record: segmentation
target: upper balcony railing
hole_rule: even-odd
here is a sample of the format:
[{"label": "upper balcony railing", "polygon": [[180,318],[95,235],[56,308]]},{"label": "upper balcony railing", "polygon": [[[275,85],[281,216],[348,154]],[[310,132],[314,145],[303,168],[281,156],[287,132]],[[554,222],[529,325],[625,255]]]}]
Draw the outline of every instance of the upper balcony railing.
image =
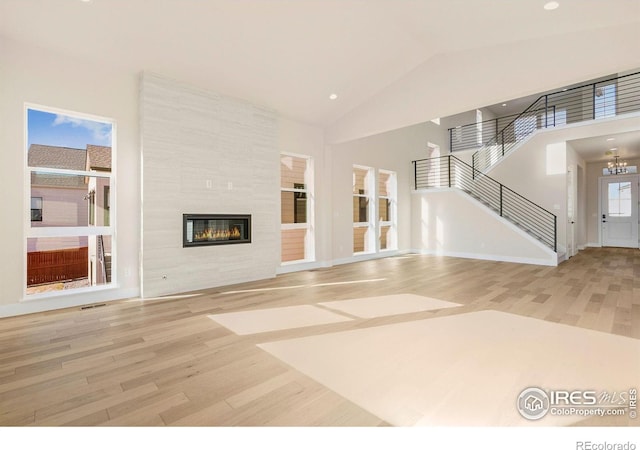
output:
[{"label": "upper balcony railing", "polygon": [[539,129],[547,128],[590,120],[612,117],[633,112],[640,111],[640,72],[630,74],[580,86],[541,96],[524,111],[511,120],[504,126],[473,155],[473,168],[478,171],[485,172],[523,141]]},{"label": "upper balcony railing", "polygon": [[472,123],[458,126],[448,129],[449,139],[449,148],[451,153],[468,150],[477,150],[482,147],[498,134],[504,128],[512,122],[514,118],[518,117],[519,113],[475,123]]}]

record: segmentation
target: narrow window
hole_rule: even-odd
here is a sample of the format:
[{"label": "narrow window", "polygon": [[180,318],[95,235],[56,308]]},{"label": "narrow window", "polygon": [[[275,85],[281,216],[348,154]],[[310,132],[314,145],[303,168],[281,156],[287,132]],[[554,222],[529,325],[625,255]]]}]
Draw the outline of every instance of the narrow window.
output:
[{"label": "narrow window", "polygon": [[396,203],[397,203],[396,186],[396,173],[391,171],[380,170],[378,180],[378,195],[379,237],[379,250],[393,250],[397,249]]},{"label": "narrow window", "polygon": [[353,171],[353,250],[354,254],[375,252],[374,230],[375,208],[374,170],[368,167],[354,166]]}]

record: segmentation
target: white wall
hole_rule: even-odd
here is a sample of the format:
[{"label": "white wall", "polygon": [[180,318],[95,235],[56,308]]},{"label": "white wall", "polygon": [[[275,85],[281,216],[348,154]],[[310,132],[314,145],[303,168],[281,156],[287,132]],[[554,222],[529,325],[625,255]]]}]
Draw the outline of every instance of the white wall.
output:
[{"label": "white wall", "polygon": [[[138,295],[139,280],[138,276],[140,236],[139,157],[139,141],[137,97],[137,74],[123,73],[109,67],[100,67],[53,53],[0,38],[0,164],[0,189],[3,207],[0,223],[0,246],[3,256],[0,262],[0,316],[52,309]],[[78,294],[66,294],[42,300],[22,301],[26,279],[25,232],[29,221],[25,174],[25,102],[115,119],[117,130],[115,145],[117,154],[116,167],[118,183],[112,192],[116,196],[117,238],[117,284],[108,289],[97,292]]]},{"label": "white wall", "polygon": [[447,152],[446,127],[429,122],[341,144],[331,146],[332,172],[332,211],[327,213],[331,214],[333,227],[332,236],[332,256],[334,262],[345,262],[353,259],[353,226],[352,173],[353,165],[360,165],[380,169],[390,170],[397,173],[398,199],[398,247],[400,251],[410,249],[411,207],[411,198],[410,193],[414,186],[414,175],[411,160],[428,158],[427,141],[439,145],[443,154]]},{"label": "white wall", "polygon": [[[606,27],[600,29],[516,42],[479,50],[473,49],[434,57],[419,66],[414,70],[338,120],[329,127],[327,137],[329,143],[342,142],[429,120],[435,117],[444,117],[510,99],[519,98],[596,78],[602,75],[619,72],[640,66],[640,54],[637,50],[638,30],[634,23],[622,26]],[[510,54],[528,56],[517,64],[510,64]],[[500,76],[486,76],[498,72]]]},{"label": "white wall", "polygon": [[483,205],[457,189],[445,189],[416,193],[411,196],[411,244],[414,251],[429,254],[548,265],[557,265],[557,258],[554,252],[524,232],[500,217]]},{"label": "white wall", "polygon": [[[280,210],[278,128],[275,112],[246,102],[203,90],[153,74],[145,73],[142,79],[141,110],[143,200],[142,297],[157,296],[274,277],[280,260]],[[252,243],[183,248],[183,214],[252,214]]]}]

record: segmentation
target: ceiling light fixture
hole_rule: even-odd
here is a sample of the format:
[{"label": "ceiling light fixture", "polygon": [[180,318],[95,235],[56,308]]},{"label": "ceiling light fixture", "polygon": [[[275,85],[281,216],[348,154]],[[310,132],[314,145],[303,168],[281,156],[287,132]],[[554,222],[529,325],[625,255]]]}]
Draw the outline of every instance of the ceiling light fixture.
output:
[{"label": "ceiling light fixture", "polygon": [[504,103],[500,106],[505,107],[508,105],[505,103]]},{"label": "ceiling light fixture", "polygon": [[336,100],[338,97],[338,95],[334,93],[333,93],[329,95],[329,99],[332,100]]},{"label": "ceiling light fixture", "polygon": [[613,175],[624,174],[628,173],[627,165],[627,161],[619,161],[619,155],[614,156],[614,161],[609,161],[607,165],[607,169],[609,174]]},{"label": "ceiling light fixture", "polygon": [[606,139],[608,141],[614,141],[615,139],[615,137],[611,137]]},{"label": "ceiling light fixture", "polygon": [[558,2],[554,1],[551,1],[544,4],[544,9],[550,11],[550,10],[554,10],[558,8],[560,6]]}]

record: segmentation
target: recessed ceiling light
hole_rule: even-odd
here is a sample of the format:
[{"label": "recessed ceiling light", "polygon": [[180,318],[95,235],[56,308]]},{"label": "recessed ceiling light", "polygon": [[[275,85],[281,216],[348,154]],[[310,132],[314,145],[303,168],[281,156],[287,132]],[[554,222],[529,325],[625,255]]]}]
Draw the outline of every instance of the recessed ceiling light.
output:
[{"label": "recessed ceiling light", "polygon": [[505,107],[508,105],[505,103],[504,103],[500,106]]},{"label": "recessed ceiling light", "polygon": [[615,139],[615,137],[611,137],[606,139],[608,141],[614,141]]},{"label": "recessed ceiling light", "polygon": [[566,91],[569,89],[567,88],[563,88],[562,91]]},{"label": "recessed ceiling light", "polygon": [[88,3],[89,3],[93,0],[81,0],[81,2]]},{"label": "recessed ceiling light", "polygon": [[558,8],[560,6],[558,2],[554,1],[551,1],[544,4],[544,9],[547,10],[554,10]]},{"label": "recessed ceiling light", "polygon": [[613,147],[615,148],[611,148],[610,151],[616,151],[617,149],[617,147]]},{"label": "recessed ceiling light", "polygon": [[336,100],[338,97],[338,95],[334,93],[333,93],[329,95],[329,99],[332,100]]}]

